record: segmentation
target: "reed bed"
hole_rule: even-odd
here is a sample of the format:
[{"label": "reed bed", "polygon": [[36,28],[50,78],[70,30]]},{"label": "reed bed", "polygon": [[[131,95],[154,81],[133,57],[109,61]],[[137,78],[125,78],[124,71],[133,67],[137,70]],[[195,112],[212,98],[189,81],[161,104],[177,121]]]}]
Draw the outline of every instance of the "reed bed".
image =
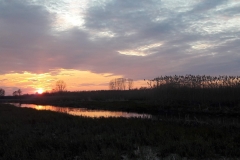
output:
[{"label": "reed bed", "polygon": [[77,117],[59,113],[55,113],[50,111],[38,111],[27,108],[19,108],[4,104],[0,104],[0,159],[22,159],[26,160],[31,159],[60,159],[104,159],[160,159],[164,158],[187,159],[204,159],[209,158],[214,159],[239,158],[240,154],[239,150],[240,146],[240,129],[233,126],[211,126],[195,123],[185,123],[165,122],[147,119],[141,119],[133,118],[129,119],[119,118],[91,118]]}]

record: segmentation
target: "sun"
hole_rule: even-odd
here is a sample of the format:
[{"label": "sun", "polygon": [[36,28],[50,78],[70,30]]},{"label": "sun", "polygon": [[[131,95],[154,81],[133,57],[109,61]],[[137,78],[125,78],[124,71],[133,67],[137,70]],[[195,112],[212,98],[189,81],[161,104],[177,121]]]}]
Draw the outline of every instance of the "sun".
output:
[{"label": "sun", "polygon": [[38,94],[41,94],[45,91],[41,88],[38,88],[37,90]]}]

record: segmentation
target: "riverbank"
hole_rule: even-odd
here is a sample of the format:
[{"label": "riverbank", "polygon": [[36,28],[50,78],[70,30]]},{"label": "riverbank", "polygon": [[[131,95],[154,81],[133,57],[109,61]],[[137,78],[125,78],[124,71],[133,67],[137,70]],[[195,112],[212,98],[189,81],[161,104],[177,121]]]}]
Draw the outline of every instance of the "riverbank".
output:
[{"label": "riverbank", "polygon": [[51,105],[65,107],[83,108],[103,110],[122,111],[144,113],[155,115],[166,113],[176,114],[180,113],[223,116],[240,116],[240,91],[239,87],[211,88],[190,88],[182,87],[180,88],[164,87],[162,88],[139,90],[111,91],[90,91],[68,92],[46,93],[39,95],[33,95],[11,96],[0,97],[0,102],[9,103],[24,103],[28,104]]},{"label": "riverbank", "polygon": [[99,119],[89,118],[77,117],[59,113],[55,113],[50,111],[38,111],[26,108],[19,108],[4,104],[0,104],[0,155],[1,159],[89,159],[137,159],[149,157],[151,159],[171,156],[201,159],[199,158],[215,158],[220,159],[226,157],[231,157],[233,158],[240,157],[239,146],[240,136],[240,129],[232,127],[211,126],[194,123],[175,123],[133,118],[129,119],[119,118],[97,118]]},{"label": "riverbank", "polygon": [[159,104],[159,102],[155,101],[148,101],[126,100],[107,100],[103,101],[89,100],[82,100],[59,96],[53,97],[35,96],[37,97],[22,99],[8,99],[0,100],[0,102],[5,103],[13,103],[28,104],[45,105],[49,105],[63,107],[81,108],[85,108],[95,110],[119,111],[128,112],[133,112],[142,114],[143,113],[147,114],[156,115],[155,116],[168,114],[171,115],[187,114],[191,115],[208,116],[214,116],[235,117],[239,117],[240,113],[240,106],[234,106],[231,107],[227,106],[217,106],[219,107],[204,105],[192,105],[192,106],[175,103],[170,105],[169,104],[163,105]]}]

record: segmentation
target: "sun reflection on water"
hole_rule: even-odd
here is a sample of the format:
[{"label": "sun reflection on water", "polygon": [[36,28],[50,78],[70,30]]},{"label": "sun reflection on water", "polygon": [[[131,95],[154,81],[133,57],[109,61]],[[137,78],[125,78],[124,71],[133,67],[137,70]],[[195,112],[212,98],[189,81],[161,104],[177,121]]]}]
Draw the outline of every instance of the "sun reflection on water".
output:
[{"label": "sun reflection on water", "polygon": [[151,118],[152,116],[148,114],[143,114],[124,112],[113,111],[95,110],[91,110],[84,108],[76,108],[64,107],[60,107],[48,105],[42,105],[28,104],[10,103],[13,105],[19,107],[28,108],[32,108],[38,110],[48,110],[57,112],[64,113],[76,116],[90,117],[95,118],[106,117],[104,118],[111,117],[120,117],[129,118],[133,117],[138,118]]}]

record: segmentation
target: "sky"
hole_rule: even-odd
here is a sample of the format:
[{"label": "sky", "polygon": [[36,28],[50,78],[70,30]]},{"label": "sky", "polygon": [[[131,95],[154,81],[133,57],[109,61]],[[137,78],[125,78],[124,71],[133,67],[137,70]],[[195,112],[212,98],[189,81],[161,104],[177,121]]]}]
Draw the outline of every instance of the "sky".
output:
[{"label": "sky", "polygon": [[25,93],[35,93],[41,88],[49,91],[53,88],[57,80],[62,80],[66,82],[68,91],[95,90],[108,90],[109,81],[116,78],[130,78],[134,80],[134,87],[147,86],[143,79],[152,79],[162,75],[184,75],[188,74],[201,75],[240,75],[240,0],[0,0],[0,88],[4,89],[10,96],[14,90],[20,89]]}]

